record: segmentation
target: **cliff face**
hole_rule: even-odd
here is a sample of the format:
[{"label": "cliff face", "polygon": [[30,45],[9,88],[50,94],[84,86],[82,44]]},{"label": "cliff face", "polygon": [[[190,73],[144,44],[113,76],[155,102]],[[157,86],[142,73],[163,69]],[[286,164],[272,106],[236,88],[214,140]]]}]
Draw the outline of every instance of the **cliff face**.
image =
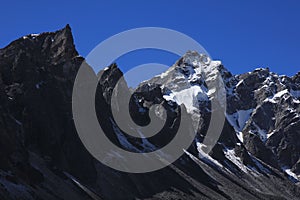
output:
[{"label": "cliff face", "polygon": [[[116,127],[110,109],[110,102],[112,91],[122,74],[119,68],[114,64],[106,68],[97,88],[96,101],[96,109],[99,122],[106,132],[108,138],[120,147],[128,150],[137,149],[141,152],[148,152],[165,145],[173,138],[178,126],[180,112],[188,112],[192,118],[200,117],[200,127],[194,142],[182,157],[173,164],[159,171],[143,174],[129,174],[116,171],[95,160],[87,151],[77,135],[72,116],[72,89],[77,72],[84,59],[79,56],[75,48],[70,26],[58,31],[25,36],[0,49],[0,199],[170,199],[300,199],[300,193],[297,185],[300,166],[299,114],[300,110],[300,79],[299,73],[293,77],[279,76],[266,69],[258,69],[250,73],[233,76],[220,62],[211,61],[211,77],[217,69],[222,76],[227,94],[227,110],[224,127],[220,139],[209,156],[202,151],[201,145],[207,130],[211,114],[209,92],[204,77],[200,75],[192,64],[200,60],[195,52],[188,52],[163,75],[141,83],[132,97],[129,106],[131,115],[136,123],[142,125],[149,123],[149,107],[153,104],[161,104],[166,108],[168,117],[166,124],[161,132],[147,141],[131,137]],[[129,90],[124,82],[123,92]],[[195,113],[194,106],[195,101],[198,105]],[[198,92],[190,92],[196,88]],[[179,104],[184,104],[181,110]]]},{"label": "cliff face", "polygon": [[[5,175],[11,177],[19,184],[19,181],[25,181],[25,184],[42,184],[47,179],[39,169],[31,163],[31,158],[30,154],[34,154],[42,159],[45,165],[55,168],[57,167],[75,174],[86,180],[95,181],[94,175],[96,172],[91,158],[84,148],[75,133],[74,125],[72,124],[71,101],[71,93],[76,72],[83,59],[78,54],[73,43],[73,39],[70,27],[66,26],[65,28],[53,33],[43,33],[39,35],[31,35],[25,36],[11,43],[5,48],[0,50],[1,98],[1,132],[1,161],[1,169],[5,169],[12,174]],[[54,195],[56,193],[55,189],[51,188]],[[82,160],[77,164],[74,163],[78,160]],[[86,173],[80,171],[85,169]]]}]

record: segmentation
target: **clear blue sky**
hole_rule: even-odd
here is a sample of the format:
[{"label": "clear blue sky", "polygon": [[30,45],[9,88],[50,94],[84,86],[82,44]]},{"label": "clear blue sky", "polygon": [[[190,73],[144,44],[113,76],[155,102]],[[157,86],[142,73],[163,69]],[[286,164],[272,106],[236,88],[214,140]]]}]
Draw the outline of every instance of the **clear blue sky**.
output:
[{"label": "clear blue sky", "polygon": [[[265,1],[253,0],[249,1],[231,0],[224,1],[208,0],[190,0],[181,1],[177,0],[121,1],[65,1],[61,0],[43,1],[30,0],[26,1],[10,1],[1,1],[0,14],[1,21],[0,32],[0,48],[4,47],[11,41],[29,33],[36,33],[60,29],[68,23],[72,28],[76,46],[80,54],[85,56],[101,41],[119,32],[138,27],[155,26],[173,29],[184,33],[201,43],[214,59],[222,60],[225,66],[235,74],[251,71],[256,68],[269,66],[271,70],[280,74],[294,75],[300,68],[299,60],[300,54],[300,1],[296,0],[279,1],[275,0]],[[156,51],[129,54],[126,59],[120,59],[121,68],[125,70],[136,65],[151,62],[158,62],[171,65],[177,59],[173,55]]]}]

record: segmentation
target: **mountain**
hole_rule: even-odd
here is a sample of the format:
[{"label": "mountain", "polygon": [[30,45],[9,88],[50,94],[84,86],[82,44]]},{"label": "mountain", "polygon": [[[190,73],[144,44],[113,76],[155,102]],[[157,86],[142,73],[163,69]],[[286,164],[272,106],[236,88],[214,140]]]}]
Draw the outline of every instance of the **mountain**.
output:
[{"label": "mountain", "polygon": [[[141,83],[132,94],[129,104],[130,114],[134,122],[140,125],[147,125],[150,121],[149,114],[152,105],[157,104],[164,108],[168,117],[162,130],[156,136],[146,139],[135,138],[123,132],[114,120],[111,108],[111,100],[113,96],[113,90],[121,79],[121,91],[128,94],[131,90],[122,78],[123,74],[116,64],[112,64],[103,70],[96,92],[96,111],[98,120],[106,135],[114,144],[128,151],[137,152],[149,152],[163,147],[174,138],[180,124],[180,115],[185,112],[191,117],[182,119],[190,122],[192,126],[197,125],[197,134],[191,146],[183,151],[183,155],[169,166],[158,171],[138,174],[121,172],[108,167],[95,159],[85,148],[77,134],[72,113],[72,92],[75,79],[79,69],[84,60],[77,52],[74,43],[71,29],[68,25],[60,31],[27,35],[11,43],[0,51],[0,195],[0,200],[23,199],[199,199],[300,199],[299,179],[300,175],[300,118],[300,72],[292,77],[280,76],[265,69],[257,69],[252,72],[234,76],[218,61],[203,62],[202,56],[195,52],[188,52],[164,73]],[[214,109],[214,101],[223,103],[225,99],[227,103],[219,107],[226,109],[220,137],[208,154],[205,138],[208,133],[212,116],[219,110]],[[116,105],[123,107],[129,105],[117,100]],[[209,83],[221,79],[221,86]],[[206,75],[199,68],[207,71]]]}]

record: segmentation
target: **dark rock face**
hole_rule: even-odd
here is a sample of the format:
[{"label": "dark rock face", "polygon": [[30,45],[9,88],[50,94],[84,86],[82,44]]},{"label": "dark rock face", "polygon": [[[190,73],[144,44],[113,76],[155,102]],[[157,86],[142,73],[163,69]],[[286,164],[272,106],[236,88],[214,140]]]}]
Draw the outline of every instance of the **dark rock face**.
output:
[{"label": "dark rock face", "polygon": [[[113,118],[111,108],[111,99],[117,83],[121,78],[121,92],[126,93],[130,91],[122,78],[123,74],[115,63],[105,69],[97,87],[96,99],[96,110],[99,123],[105,131],[107,137],[116,145],[128,151],[149,152],[162,147],[172,140],[180,124],[180,116],[183,111],[189,113],[191,124],[195,120],[199,120],[199,128],[194,142],[176,162],[159,171],[143,174],[132,174],[119,172],[101,164],[88,153],[77,135],[72,116],[72,88],[78,70],[84,59],[79,56],[75,48],[70,27],[68,25],[60,31],[24,36],[0,50],[0,199],[168,199],[300,199],[300,191],[295,183],[300,172],[300,142],[299,138],[300,88],[300,77],[299,73],[293,77],[278,76],[267,69],[258,69],[250,73],[234,76],[219,62],[214,61],[209,65],[211,72],[207,77],[214,77],[216,70],[220,73],[227,93],[227,113],[221,136],[209,155],[202,151],[202,144],[209,126],[211,114],[211,101],[205,78],[193,63],[199,60],[199,54],[189,52],[170,68],[163,76],[159,76],[140,84],[131,97],[129,105],[125,105],[121,100],[117,102],[120,106],[128,106],[133,120],[141,126],[150,123],[149,110],[152,105],[159,104],[166,109],[167,120],[163,129],[156,135],[146,140],[130,136],[119,129]],[[198,90],[197,95],[180,96],[193,88]],[[120,134],[124,135],[123,140],[119,139]],[[173,94],[177,99],[170,99]],[[189,98],[193,99],[191,106]],[[286,175],[285,169],[290,169]],[[194,109],[196,103],[198,108]]]},{"label": "dark rock face", "polygon": [[245,126],[243,131],[244,135],[244,142],[246,145],[249,152],[273,166],[277,168],[285,167],[292,168],[297,163],[300,156],[299,151],[299,142],[297,138],[299,127],[299,97],[298,93],[299,89],[299,84],[294,80],[297,80],[297,75],[292,78],[284,76],[280,76],[263,69],[258,69],[252,73],[239,76],[240,80],[244,82],[251,77],[255,82],[250,85],[255,87],[249,90],[253,92],[253,96],[243,102],[248,102],[252,99],[253,110],[250,118]]},{"label": "dark rock face", "polygon": [[[43,158],[50,168],[58,168],[71,172],[75,176],[86,180],[95,181],[94,174],[96,172],[91,158],[85,149],[81,145],[79,138],[73,134],[75,130],[72,120],[71,105],[71,95],[75,74],[83,59],[78,54],[73,43],[73,39],[70,27],[67,27],[54,33],[44,33],[37,36],[32,35],[26,36],[12,43],[5,48],[0,50],[0,65],[2,109],[6,111],[1,116],[3,120],[1,131],[1,141],[5,144],[1,145],[3,154],[1,164],[5,166],[13,169],[13,176],[27,178],[26,183],[31,184],[32,181],[38,181],[41,183],[45,177],[39,170],[32,167],[29,160],[29,154],[36,154]],[[82,162],[75,164],[78,158]],[[81,172],[85,169],[86,173]]]}]

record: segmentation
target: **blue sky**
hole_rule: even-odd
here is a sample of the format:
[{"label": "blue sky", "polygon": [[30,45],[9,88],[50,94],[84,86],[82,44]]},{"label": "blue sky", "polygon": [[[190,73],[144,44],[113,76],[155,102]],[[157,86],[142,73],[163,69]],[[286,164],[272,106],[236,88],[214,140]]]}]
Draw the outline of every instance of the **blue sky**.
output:
[{"label": "blue sky", "polygon": [[[300,1],[295,0],[279,1],[275,0],[269,1],[260,1],[256,0],[248,1],[230,0],[224,1],[208,0],[204,1],[198,0],[190,0],[181,1],[177,0],[125,1],[55,1],[14,1],[1,1],[0,14],[1,21],[0,32],[0,48],[4,47],[13,40],[30,33],[36,33],[60,29],[68,23],[72,28],[76,46],[81,55],[86,56],[98,43],[119,32],[134,28],[149,26],[170,28],[184,33],[198,41],[210,54],[215,59],[222,60],[225,66],[234,74],[251,71],[258,67],[264,67],[269,66],[272,71],[281,74],[293,75],[300,70],[299,58],[300,52]],[[124,71],[139,64],[155,62],[171,65],[178,58],[173,55],[165,52],[150,50],[131,53],[119,59],[119,65]]]}]

